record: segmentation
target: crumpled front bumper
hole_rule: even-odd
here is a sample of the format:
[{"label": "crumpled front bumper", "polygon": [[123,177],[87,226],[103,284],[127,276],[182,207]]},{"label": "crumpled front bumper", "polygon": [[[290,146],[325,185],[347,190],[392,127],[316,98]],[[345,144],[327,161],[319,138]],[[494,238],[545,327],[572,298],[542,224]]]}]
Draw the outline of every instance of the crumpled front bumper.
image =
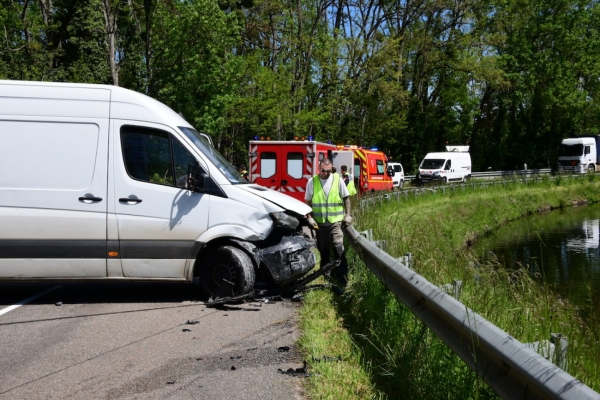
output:
[{"label": "crumpled front bumper", "polygon": [[273,246],[261,249],[256,249],[257,255],[262,265],[263,263],[269,271],[275,285],[281,286],[294,281],[306,274],[316,266],[316,258],[315,254],[312,250],[315,246],[314,242],[301,236],[284,236],[278,244]]}]

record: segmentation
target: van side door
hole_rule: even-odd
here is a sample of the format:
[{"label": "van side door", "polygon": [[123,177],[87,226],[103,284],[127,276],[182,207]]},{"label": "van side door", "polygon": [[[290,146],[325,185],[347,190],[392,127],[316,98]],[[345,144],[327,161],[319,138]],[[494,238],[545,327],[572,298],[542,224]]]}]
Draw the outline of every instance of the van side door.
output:
[{"label": "van side door", "polygon": [[203,172],[209,172],[205,165],[178,132],[166,126],[156,124],[115,120],[113,132],[113,171],[110,179],[114,182],[113,204],[108,214],[115,213],[118,227],[118,252],[121,262],[123,276],[138,278],[159,278],[190,279],[194,260],[201,244],[195,240],[207,229],[210,195],[186,190],[186,180],[189,167],[198,161]]},{"label": "van side door", "polygon": [[109,90],[7,85],[0,100],[0,278],[106,278],[107,252],[107,177],[110,94]]}]

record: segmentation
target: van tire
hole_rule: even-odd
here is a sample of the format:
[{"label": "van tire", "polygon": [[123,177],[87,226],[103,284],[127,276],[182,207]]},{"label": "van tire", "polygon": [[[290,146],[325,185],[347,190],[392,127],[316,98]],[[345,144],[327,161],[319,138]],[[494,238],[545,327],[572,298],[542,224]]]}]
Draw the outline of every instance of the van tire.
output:
[{"label": "van tire", "polygon": [[200,284],[206,295],[213,298],[218,298],[243,295],[248,293],[253,289],[255,280],[255,274],[252,262],[247,254],[241,249],[231,246],[222,246],[208,255],[209,259],[208,263],[200,270]]},{"label": "van tire", "polygon": [[403,189],[403,185],[404,181],[402,180],[399,181],[398,190],[399,190]]},{"label": "van tire", "polygon": [[588,171],[586,172],[590,173],[594,173],[595,171],[595,166],[594,164],[590,164],[589,166],[588,164]]},{"label": "van tire", "polygon": [[442,185],[446,185],[447,183],[447,178],[445,177],[443,177],[441,181]]}]

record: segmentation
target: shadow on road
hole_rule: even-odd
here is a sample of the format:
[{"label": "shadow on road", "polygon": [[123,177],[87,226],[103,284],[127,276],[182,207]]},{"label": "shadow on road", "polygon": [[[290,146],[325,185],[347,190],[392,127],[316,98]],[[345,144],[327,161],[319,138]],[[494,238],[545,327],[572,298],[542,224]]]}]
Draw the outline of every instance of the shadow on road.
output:
[{"label": "shadow on road", "polygon": [[68,282],[61,281],[44,282],[0,282],[0,307],[16,304],[38,294],[58,286],[58,288],[27,303],[30,304],[54,304],[58,302],[65,304],[125,303],[180,303],[186,301],[203,301],[207,299],[202,296],[198,285],[185,282]]}]

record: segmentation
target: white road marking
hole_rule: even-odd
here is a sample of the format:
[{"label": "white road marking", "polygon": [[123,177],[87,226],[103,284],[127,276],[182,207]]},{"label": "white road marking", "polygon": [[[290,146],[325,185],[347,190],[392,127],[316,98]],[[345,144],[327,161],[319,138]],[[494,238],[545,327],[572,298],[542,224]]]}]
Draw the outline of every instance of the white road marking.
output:
[{"label": "white road marking", "polygon": [[0,310],[0,315],[2,315],[11,311],[19,307],[40,297],[61,287],[62,286],[55,286],[53,287],[33,296],[30,297],[15,304]]}]

